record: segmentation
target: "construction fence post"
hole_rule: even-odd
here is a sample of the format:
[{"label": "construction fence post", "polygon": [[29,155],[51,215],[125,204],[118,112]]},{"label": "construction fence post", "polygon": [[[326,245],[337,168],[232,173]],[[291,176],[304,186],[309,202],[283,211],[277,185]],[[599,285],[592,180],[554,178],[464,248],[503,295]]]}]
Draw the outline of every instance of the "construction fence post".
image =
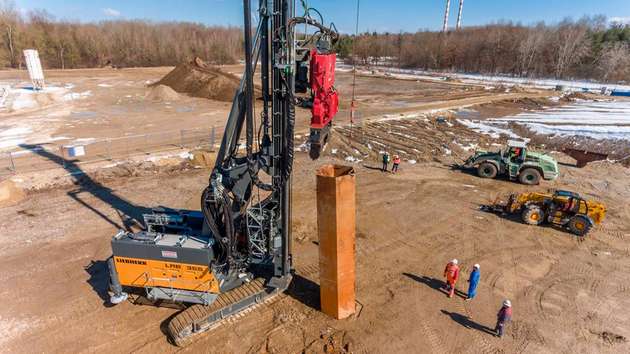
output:
[{"label": "construction fence post", "polygon": [[215,148],[215,146],[216,140],[215,142],[216,137],[215,126],[213,126],[211,130],[210,143],[210,149],[212,152]]},{"label": "construction fence post", "polygon": [[63,164],[62,162],[62,166],[65,170],[67,167],[67,160],[65,152],[65,150],[62,145],[61,147],[57,146],[57,147],[59,150],[59,154],[62,158]]},{"label": "construction fence post", "polygon": [[113,160],[112,155],[111,149],[112,149],[111,145],[112,143],[111,139],[107,139],[106,143],[107,143],[106,147],[107,151],[108,160],[111,161]]},{"label": "construction fence post", "polygon": [[16,171],[15,163],[13,159],[12,152],[8,152],[8,154],[10,162],[10,169],[14,174],[18,171]]}]

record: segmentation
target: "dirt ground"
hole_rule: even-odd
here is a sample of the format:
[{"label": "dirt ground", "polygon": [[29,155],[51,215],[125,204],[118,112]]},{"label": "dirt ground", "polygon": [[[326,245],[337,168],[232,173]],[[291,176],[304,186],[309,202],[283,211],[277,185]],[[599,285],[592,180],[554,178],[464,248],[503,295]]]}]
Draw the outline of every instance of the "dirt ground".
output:
[{"label": "dirt ground", "polygon": [[[351,130],[347,125],[352,76],[340,72],[337,85],[344,98],[333,140],[320,161],[312,162],[305,153],[298,153],[294,167],[293,230],[296,275],[289,291],[210,332],[184,350],[168,343],[165,333],[166,322],[177,310],[124,303],[114,307],[108,306],[106,259],[111,255],[110,239],[119,229],[134,226],[151,207],[198,209],[201,190],[206,186],[209,170],[190,168],[186,163],[156,167],[149,163],[117,167],[87,175],[65,173],[69,182],[31,191],[16,205],[0,207],[0,278],[4,285],[0,291],[0,346],[3,352],[124,352],[291,353],[349,352],[364,353],[519,353],[594,352],[613,353],[630,351],[630,262],[630,204],[630,169],[604,161],[577,170],[568,156],[556,154],[562,163],[560,178],[533,189],[566,188],[608,205],[607,219],[582,242],[561,229],[535,227],[478,210],[480,205],[527,187],[504,180],[485,180],[449,167],[476,145],[491,147],[502,141],[468,131],[448,114],[414,115],[435,110],[475,106],[481,117],[511,114],[534,107],[550,92],[496,92],[468,85],[359,76],[357,90],[361,122]],[[222,125],[230,106],[226,103],[184,96],[170,104],[145,100],[147,81],[160,79],[170,68],[147,69],[52,71],[47,77],[61,85],[71,82],[77,91],[93,90],[93,96],[73,102],[68,115],[49,121],[51,136],[110,137],[144,131]],[[342,321],[332,320],[319,312],[315,179],[317,166],[330,163],[353,163],[357,173],[357,315]],[[449,300],[441,290],[443,266],[452,258],[459,258],[463,275],[456,289],[466,291],[466,281],[473,264],[481,264],[481,282],[477,298],[466,303],[461,295]],[[401,171],[395,175],[378,171],[379,146],[371,145],[375,140],[403,156]],[[512,299],[515,315],[504,339],[490,335],[504,298]],[[41,111],[0,115],[0,124],[44,117],[47,110],[69,109],[54,104]],[[306,128],[306,111],[300,113],[298,126]],[[0,80],[9,80],[14,73],[0,72]],[[225,70],[239,73],[238,65]]]},{"label": "dirt ground", "polygon": [[[26,143],[40,143],[52,139],[57,145],[78,139],[109,139],[143,134],[203,128],[208,129],[215,125],[220,131],[230,110],[231,103],[181,95],[179,100],[153,100],[150,84],[155,83],[171,71],[172,67],[153,68],[50,70],[46,71],[48,85],[55,87],[71,87],[70,92],[78,95],[89,92],[90,94],[70,101],[50,102],[38,108],[7,112],[0,112],[0,128],[5,129],[27,125],[33,128],[33,137]],[[481,104],[512,98],[547,95],[539,92],[496,93],[478,86],[416,80],[408,80],[359,75],[357,79],[356,92],[360,120],[367,120],[387,114],[398,114]],[[340,91],[341,107],[337,119],[338,123],[349,123],[352,86],[352,75],[348,72],[338,72],[336,88]],[[0,82],[18,87],[24,87],[30,85],[26,71],[0,71]],[[297,129],[306,131],[310,117],[307,110],[298,110]],[[243,66],[235,65],[222,68],[227,73],[242,75]]]},{"label": "dirt ground", "polygon": [[[58,98],[35,108],[17,110],[3,109],[0,113],[0,179],[17,172],[22,175],[20,185],[26,188],[43,184],[36,180],[50,169],[59,169],[59,165],[42,156],[46,151],[61,154],[61,147],[68,145],[85,145],[86,155],[77,158],[77,163],[94,163],[99,161],[110,165],[133,158],[149,158],[149,154],[176,150],[182,147],[194,148],[202,144],[218,146],[230,106],[229,102],[205,99],[174,92],[165,86],[151,87],[165,76],[180,77],[182,73],[169,74],[173,67],[156,68],[51,70],[46,72],[48,86],[66,90],[56,96],[78,95],[77,99],[67,100]],[[376,120],[422,114],[440,114],[445,110],[467,107],[501,107],[494,110],[497,114],[507,112],[519,112],[532,106],[519,103],[524,100],[545,99],[551,92],[539,91],[522,91],[488,90],[487,87],[457,83],[392,78],[375,75],[358,75],[356,87],[357,112],[354,124],[361,124]],[[340,111],[334,120],[338,126],[350,124],[350,104],[353,86],[351,73],[342,71],[337,74],[337,88],[341,96]],[[0,71],[0,83],[9,84],[14,88],[29,86],[26,71]],[[310,119],[310,110],[298,109],[296,127],[300,144],[306,141]],[[227,74],[242,75],[243,66],[235,65],[221,68]],[[200,72],[193,72],[186,81],[200,79]],[[492,108],[480,109],[488,115]],[[12,156],[7,155],[6,151],[13,151]]]},{"label": "dirt ground", "polygon": [[[177,208],[198,208],[198,195],[207,182],[208,170],[188,170],[163,173],[146,172],[135,177],[83,181],[76,186],[35,192],[18,205],[0,209],[2,244],[0,263],[2,283],[0,317],[2,350],[9,352],[144,352],[275,353],[323,352],[325,346],[357,352],[388,353],[431,352],[510,352],[529,353],[552,352],[625,352],[630,350],[630,315],[626,310],[630,304],[630,279],[628,262],[630,230],[629,169],[601,162],[582,169],[564,166],[558,182],[546,183],[536,189],[569,188],[604,202],[610,207],[606,222],[581,243],[565,231],[544,227],[532,227],[477,210],[480,204],[525,187],[506,181],[483,180],[463,172],[450,169],[446,163],[404,164],[399,175],[385,174],[368,165],[357,165],[358,228],[357,233],[357,315],[345,321],[333,321],[318,311],[317,258],[314,171],[318,165],[334,161],[327,158],[314,163],[300,153],[295,167],[294,222],[296,277],[289,292],[210,333],[183,350],[168,343],[162,328],[175,310],[125,303],[115,307],[106,306],[107,271],[104,262],[110,254],[109,240],[116,230],[131,223],[145,209],[162,205]],[[463,279],[456,288],[465,292],[467,275],[474,263],[480,263],[482,277],[478,298],[468,303],[459,296],[449,300],[440,289],[444,264],[456,256],[462,264]],[[514,305],[514,320],[503,340],[489,334],[503,298],[510,298]]]},{"label": "dirt ground", "polygon": [[[208,128],[213,125],[222,126],[231,103],[190,97],[182,95],[180,100],[173,102],[166,101],[156,102],[147,97],[151,91],[146,85],[157,81],[173,68],[167,67],[160,68],[109,69],[51,70],[46,72],[48,85],[60,87],[72,85],[72,92],[78,93],[91,91],[91,95],[81,99],[56,103],[34,110],[4,113],[0,114],[0,124],[5,127],[17,122],[28,123],[38,123],[53,137],[66,137],[70,139],[111,138],[139,134],[160,132],[201,127]],[[5,82],[24,83],[28,77],[25,71],[0,71],[0,81]]]}]

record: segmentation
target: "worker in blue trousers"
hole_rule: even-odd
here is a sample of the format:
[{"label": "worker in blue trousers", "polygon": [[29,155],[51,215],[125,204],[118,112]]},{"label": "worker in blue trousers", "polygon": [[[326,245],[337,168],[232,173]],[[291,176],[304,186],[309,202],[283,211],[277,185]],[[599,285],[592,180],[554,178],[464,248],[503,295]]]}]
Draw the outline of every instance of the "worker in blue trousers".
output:
[{"label": "worker in blue trousers", "polygon": [[476,296],[477,288],[480,278],[480,266],[479,264],[475,264],[471,273],[468,280],[469,284],[467,297],[466,299],[467,301],[472,299]]}]

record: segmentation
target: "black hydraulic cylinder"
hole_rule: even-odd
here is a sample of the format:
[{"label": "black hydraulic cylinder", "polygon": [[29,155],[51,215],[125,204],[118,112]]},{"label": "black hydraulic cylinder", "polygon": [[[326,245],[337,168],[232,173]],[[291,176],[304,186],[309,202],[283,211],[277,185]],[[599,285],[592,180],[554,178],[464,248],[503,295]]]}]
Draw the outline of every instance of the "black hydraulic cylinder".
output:
[{"label": "black hydraulic cylinder", "polygon": [[244,95],[246,115],[246,145],[248,160],[250,164],[252,163],[253,145],[253,94],[254,89],[253,80],[252,51],[252,37],[251,14],[251,0],[244,0],[244,23],[245,55],[245,88]]}]

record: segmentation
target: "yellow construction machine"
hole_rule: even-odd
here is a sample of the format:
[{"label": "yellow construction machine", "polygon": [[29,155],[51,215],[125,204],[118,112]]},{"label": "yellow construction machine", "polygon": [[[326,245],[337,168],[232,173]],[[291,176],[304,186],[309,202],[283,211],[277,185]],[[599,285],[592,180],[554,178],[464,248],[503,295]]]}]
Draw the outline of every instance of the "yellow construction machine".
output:
[{"label": "yellow construction machine", "polygon": [[523,222],[530,225],[539,225],[547,223],[565,228],[577,236],[585,236],[593,226],[598,225],[603,221],[606,213],[606,206],[599,202],[584,199],[579,194],[568,191],[559,190],[546,193],[534,192],[511,194],[506,204],[499,202],[493,205],[481,207],[483,210],[506,214],[520,214]]}]

